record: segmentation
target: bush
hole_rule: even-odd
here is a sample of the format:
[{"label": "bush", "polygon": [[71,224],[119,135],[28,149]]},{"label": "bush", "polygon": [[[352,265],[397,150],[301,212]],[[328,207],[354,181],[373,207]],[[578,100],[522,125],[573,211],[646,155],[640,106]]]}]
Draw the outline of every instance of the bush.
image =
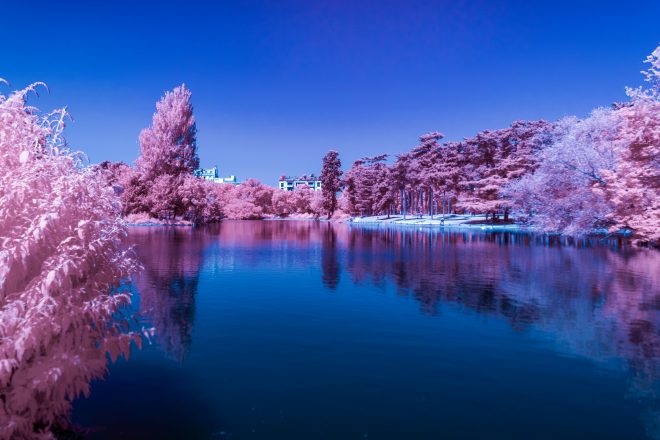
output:
[{"label": "bush", "polygon": [[125,323],[113,320],[113,316],[131,301],[128,294],[118,292],[121,283],[137,265],[120,242],[126,231],[120,219],[120,204],[112,189],[98,179],[94,170],[82,168],[80,156],[67,151],[61,136],[65,114],[63,110],[42,118],[28,108],[25,99],[31,87],[6,97],[0,94],[0,285],[0,394],[4,403],[0,406],[0,438],[51,438],[53,429],[65,427],[71,401],[79,395],[88,393],[90,381],[105,374],[107,352],[114,361],[120,354],[128,355],[131,339],[140,344],[140,337],[125,332]]}]

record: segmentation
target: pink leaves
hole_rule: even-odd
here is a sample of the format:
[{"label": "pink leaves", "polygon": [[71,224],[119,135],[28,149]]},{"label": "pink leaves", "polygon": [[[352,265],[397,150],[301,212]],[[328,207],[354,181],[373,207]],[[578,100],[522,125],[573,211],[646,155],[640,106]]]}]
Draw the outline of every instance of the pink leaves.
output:
[{"label": "pink leaves", "polygon": [[25,164],[28,160],[30,155],[29,151],[23,151],[20,153],[19,160],[19,161],[21,164]]},{"label": "pink leaves", "polygon": [[199,165],[196,149],[196,129],[192,106],[190,102],[191,92],[183,85],[170,92],[166,92],[156,106],[156,112],[153,116],[152,126],[142,131],[140,135],[141,155],[138,159],[137,164],[141,172],[150,178],[164,174],[176,176],[181,174],[192,173]]},{"label": "pink leaves", "polygon": [[567,117],[552,124],[544,121],[514,121],[509,128],[483,131],[460,142],[450,142],[440,145],[441,133],[435,132],[420,136],[420,144],[397,158],[391,166],[378,165],[378,157],[357,160],[345,176],[346,189],[342,196],[342,205],[354,215],[391,214],[396,208],[405,216],[407,212],[432,214],[437,207],[444,212],[466,212],[491,214],[493,219],[502,212],[506,221],[510,210],[515,210],[518,220],[529,222],[540,230],[578,235],[607,230],[614,233],[623,228],[632,230],[637,241],[660,244],[660,116],[660,46],[645,61],[651,66],[644,74],[651,87],[629,91],[631,102],[618,104],[612,109],[595,109],[588,118]]},{"label": "pink leaves", "polygon": [[609,202],[612,211],[607,216],[612,223],[609,228],[614,231],[620,228],[626,228],[634,231],[635,237],[639,242],[660,244],[660,149],[660,100],[649,99],[635,99],[631,105],[617,110],[623,121],[618,137],[622,144],[616,152],[617,166],[613,169],[602,171],[603,181],[599,186],[598,190]]},{"label": "pink leaves", "polygon": [[653,65],[646,75],[651,81],[651,89],[644,91],[640,89],[633,91],[630,102],[618,105],[613,109],[596,109],[585,119],[570,117],[557,121],[545,148],[539,154],[540,165],[536,172],[511,185],[508,192],[539,229],[575,234],[589,234],[596,228],[609,229],[611,233],[623,229],[632,230],[637,241],[657,244],[660,240],[660,171],[657,160],[660,155],[660,107],[656,84],[659,47],[647,61]]},{"label": "pink leaves", "polygon": [[[125,234],[119,215],[119,205],[114,195],[92,174],[80,168],[77,159],[65,149],[61,136],[63,111],[44,116],[27,110],[24,101],[27,91],[22,91],[6,99],[0,98],[0,242],[0,391],[6,399],[0,410],[0,426],[13,426],[12,435],[17,438],[32,437],[35,424],[43,426],[46,431],[68,411],[70,400],[88,389],[88,380],[104,375],[105,353],[98,348],[99,341],[118,336],[116,331],[107,326],[118,306],[126,302],[126,296],[113,295],[110,288],[134,269],[135,263],[121,246],[121,239]],[[125,351],[128,345],[123,341],[119,347]]]},{"label": "pink leaves", "polygon": [[[343,185],[341,178],[343,173],[341,170],[341,163],[338,151],[330,150],[324,157],[322,161],[322,169],[320,177],[322,184],[322,200],[321,207],[330,218],[337,208],[337,194],[341,189]],[[321,214],[320,209],[313,209],[316,211]]]},{"label": "pink leaves", "polygon": [[45,287],[46,289],[50,289],[54,282],[56,277],[56,272],[53,270],[51,270],[46,277],[45,282]]}]

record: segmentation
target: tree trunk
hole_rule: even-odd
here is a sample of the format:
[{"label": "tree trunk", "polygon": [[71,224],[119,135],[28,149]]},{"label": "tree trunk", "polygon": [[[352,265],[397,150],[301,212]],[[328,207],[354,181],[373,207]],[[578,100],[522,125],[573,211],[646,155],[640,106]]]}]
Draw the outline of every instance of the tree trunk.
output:
[{"label": "tree trunk", "polygon": [[406,211],[406,195],[405,190],[402,189],[401,191],[402,205],[402,210],[403,218],[405,221],[407,212]]},{"label": "tree trunk", "polygon": [[433,220],[434,211],[433,196],[433,191],[434,190],[430,189],[429,200],[429,205],[430,219]]}]

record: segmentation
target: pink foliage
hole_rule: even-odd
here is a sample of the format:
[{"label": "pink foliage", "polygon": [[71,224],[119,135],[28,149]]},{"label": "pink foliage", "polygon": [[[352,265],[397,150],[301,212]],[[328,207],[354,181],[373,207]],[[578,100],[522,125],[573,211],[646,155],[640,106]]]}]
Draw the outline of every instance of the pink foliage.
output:
[{"label": "pink foliage", "polygon": [[344,214],[351,215],[352,212],[354,212],[354,208],[351,202],[350,197],[347,190],[344,190],[338,198],[337,206],[338,210]]},{"label": "pink foliage", "polygon": [[404,216],[408,212],[433,215],[437,212],[448,213],[454,208],[464,211],[495,214],[502,212],[506,218],[512,205],[504,196],[503,191],[507,184],[532,171],[537,164],[533,153],[539,149],[544,137],[540,135],[548,130],[549,124],[543,121],[515,121],[510,128],[493,131],[485,131],[472,138],[459,142],[438,143],[444,135],[435,131],[420,137],[420,144],[407,153],[399,155],[393,165],[387,167],[385,155],[357,160],[346,174],[347,195],[354,215],[392,214],[399,209]]},{"label": "pink foliage", "polygon": [[660,47],[654,53],[656,63],[647,77],[655,77],[655,91],[646,93],[634,98],[631,105],[622,107],[618,111],[622,121],[619,137],[621,146],[617,152],[617,168],[603,171],[604,182],[601,187],[610,204],[612,210],[608,216],[612,223],[611,230],[623,228],[632,230],[639,241],[660,244],[660,95],[657,91],[660,81],[658,77],[658,56],[660,56]]},{"label": "pink foliage", "polygon": [[0,410],[0,438],[52,438],[51,430],[65,424],[71,400],[89,392],[89,381],[104,375],[107,352],[113,360],[120,354],[128,355],[131,339],[140,342],[139,337],[124,332],[122,322],[113,321],[113,315],[131,301],[128,293],[114,293],[119,284],[135,267],[135,262],[120,243],[125,233],[120,217],[120,205],[111,188],[96,178],[95,171],[82,166],[79,156],[68,151],[62,138],[64,111],[45,116],[36,115],[24,104],[29,88],[6,97],[0,95],[0,251],[0,392],[3,401]]},{"label": "pink foliage", "polygon": [[470,212],[496,214],[501,211],[506,219],[513,204],[504,196],[503,192],[507,185],[527,175],[537,167],[536,152],[540,150],[545,141],[545,134],[549,131],[550,125],[544,121],[515,121],[509,128],[478,133],[476,137],[464,140],[464,160],[468,163],[464,167],[465,173],[461,176],[463,192],[459,195],[457,203],[462,208]]},{"label": "pink foliage", "polygon": [[[329,218],[332,216],[337,207],[337,194],[341,189],[343,185],[341,178],[343,173],[341,170],[341,162],[337,151],[331,150],[323,157],[322,170],[320,177],[322,184],[322,193],[323,199],[322,208]],[[320,209],[315,209],[316,212],[320,213]]]},{"label": "pink foliage", "polygon": [[609,211],[604,195],[594,190],[598,184],[603,183],[603,170],[614,170],[616,165],[617,135],[620,119],[616,111],[605,109],[596,109],[588,118],[581,120],[574,117],[567,117],[557,122],[552,131],[549,144],[537,154],[540,164],[535,172],[511,183],[507,189],[507,193],[515,205],[529,221],[541,230],[578,235],[589,233],[595,228],[604,227]]},{"label": "pink foliage", "polygon": [[346,187],[345,192],[352,210],[351,214],[358,215],[372,215],[384,210],[383,205],[378,188],[380,183],[389,181],[388,176],[389,172],[386,163],[387,155],[381,155],[379,156],[362,158],[354,162],[351,168],[345,175]]},{"label": "pink foliage", "polygon": [[316,215],[314,216],[319,217],[325,213],[332,211],[333,215],[336,210],[336,204],[334,210],[328,210],[328,200],[326,196],[322,191],[313,191],[309,207],[310,213]]},{"label": "pink foliage", "polygon": [[199,165],[196,143],[196,128],[192,105],[190,104],[191,92],[182,84],[170,92],[166,93],[156,105],[156,111],[153,116],[151,127],[144,129],[140,134],[140,140],[141,154],[137,161],[138,169],[145,175],[150,178],[165,174],[177,176],[181,174],[191,174]]},{"label": "pink foliage", "polygon": [[[136,171],[121,164],[106,164],[101,166],[117,176],[106,177],[108,184],[121,194],[124,214],[143,212],[167,221],[181,218],[196,223],[212,222],[222,218],[256,219],[268,216],[312,215],[320,216],[322,212],[331,218],[338,207],[343,215],[430,214],[472,213],[485,215],[493,221],[509,221],[510,212],[541,230],[572,234],[586,234],[598,229],[631,229],[641,241],[657,242],[658,224],[658,134],[657,108],[660,95],[660,46],[645,60],[650,66],[644,73],[649,88],[627,89],[631,100],[612,109],[596,109],[585,119],[569,117],[551,124],[545,121],[515,121],[507,128],[483,131],[461,141],[440,143],[444,135],[436,131],[420,136],[418,145],[408,152],[398,155],[394,163],[388,164],[386,155],[364,158],[356,161],[342,179],[341,163],[337,151],[330,151],[323,158],[321,195],[304,187],[288,194],[250,180],[239,186],[212,185],[189,176],[198,163],[190,92],[183,86],[167,93],[158,104],[152,125],[141,133],[141,153]],[[337,193],[345,187],[341,201],[337,201]]]},{"label": "pink foliage", "polygon": [[550,145],[540,153],[540,168],[534,173],[511,185],[509,192],[516,204],[525,211],[532,222],[541,229],[576,234],[586,234],[597,228],[607,228],[613,232],[623,229],[631,230],[638,242],[656,244],[660,242],[660,115],[660,73],[660,47],[646,60],[652,65],[644,74],[651,87],[647,89],[627,89],[632,101],[610,109],[596,109],[587,119],[564,118],[555,125]]},{"label": "pink foliage", "polygon": [[116,194],[122,194],[127,184],[127,183],[135,172],[132,168],[123,162],[116,162],[104,161],[94,167],[102,176],[105,180],[108,186],[112,187]]},{"label": "pink foliage", "polygon": [[272,203],[272,209],[274,214],[282,218],[287,217],[293,213],[295,213],[294,200],[294,193],[290,191],[277,190],[273,192]]},{"label": "pink foliage", "polygon": [[272,213],[277,216],[282,217],[288,217],[294,215],[297,217],[306,216],[312,218],[320,216],[324,210],[323,205],[324,199],[321,191],[315,191],[306,184],[301,184],[294,191],[274,190],[272,198]]},{"label": "pink foliage", "polygon": [[465,212],[490,215],[493,222],[502,214],[506,222],[510,212],[514,212],[517,219],[529,222],[540,230],[579,235],[609,229],[612,233],[624,229],[630,229],[638,241],[657,244],[660,238],[660,166],[658,161],[660,140],[660,46],[645,61],[651,66],[643,72],[649,88],[628,89],[631,102],[616,105],[613,109],[596,109],[585,119],[568,117],[551,124],[545,121],[516,121],[508,128],[484,131],[462,141],[440,144],[443,134],[435,132],[420,136],[420,143],[409,152],[398,155],[393,164],[387,166],[385,155],[357,160],[345,176],[345,190],[342,197],[342,210],[353,215],[389,215],[394,212],[422,214]]},{"label": "pink foliage", "polygon": [[248,179],[247,181],[233,188],[229,195],[231,196],[223,210],[226,217],[232,219],[258,219],[263,218],[272,212],[272,206],[273,188],[262,184],[258,181],[254,179]]},{"label": "pink foliage", "polygon": [[311,213],[311,202],[313,195],[314,191],[308,185],[304,184],[298,186],[293,192],[293,197],[292,199],[293,207],[296,213],[304,214]]},{"label": "pink foliage", "polygon": [[141,132],[140,137],[141,152],[135,170],[126,170],[118,166],[111,167],[122,172],[122,177],[117,179],[120,184],[124,215],[146,213],[157,220],[174,221],[182,219],[196,224],[217,221],[222,215],[210,183],[196,178],[192,174],[199,164],[196,147],[196,129],[191,102],[191,92],[183,85],[165,94],[157,104],[152,120],[152,125]]}]

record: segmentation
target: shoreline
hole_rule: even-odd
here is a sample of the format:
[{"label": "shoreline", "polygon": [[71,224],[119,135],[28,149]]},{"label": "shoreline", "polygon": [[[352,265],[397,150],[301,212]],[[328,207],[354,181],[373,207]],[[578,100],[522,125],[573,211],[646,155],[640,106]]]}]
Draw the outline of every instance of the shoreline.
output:
[{"label": "shoreline", "polygon": [[463,215],[451,214],[446,216],[438,215],[434,215],[432,219],[430,215],[407,215],[405,219],[402,215],[355,217],[352,218],[347,222],[353,224],[376,225],[413,226],[464,229],[476,229],[492,231],[531,232],[539,233],[533,229],[515,222],[503,224],[493,223],[487,223],[485,215]]},{"label": "shoreline", "polygon": [[[326,222],[359,226],[392,226],[428,228],[447,229],[481,230],[487,232],[514,232],[534,234],[549,236],[559,236],[570,237],[574,239],[586,238],[607,239],[632,239],[629,235],[622,233],[609,233],[605,230],[595,230],[583,236],[575,236],[538,230],[532,226],[516,223],[514,217],[510,223],[491,223],[487,221],[485,215],[473,215],[451,214],[445,216],[439,215],[430,216],[407,215],[405,220],[401,214],[388,216],[383,215],[359,217],[351,217],[343,219],[329,219],[322,217],[315,217],[304,215],[299,216],[279,217],[271,216],[259,219],[246,220],[234,219],[222,219],[219,223],[229,220],[236,221],[303,221]],[[184,220],[174,221],[163,221],[154,219],[141,222],[132,222],[126,221],[126,226],[131,227],[195,227],[200,226]]]}]

